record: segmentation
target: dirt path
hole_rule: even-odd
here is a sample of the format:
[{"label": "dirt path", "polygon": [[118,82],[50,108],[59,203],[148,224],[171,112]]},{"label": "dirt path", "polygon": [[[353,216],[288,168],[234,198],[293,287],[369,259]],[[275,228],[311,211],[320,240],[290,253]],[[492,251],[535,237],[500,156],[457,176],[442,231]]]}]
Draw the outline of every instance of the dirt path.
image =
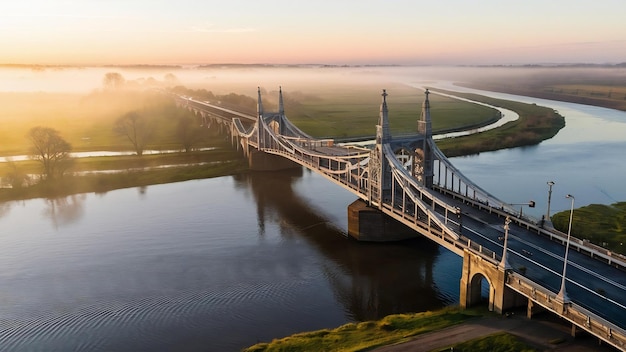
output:
[{"label": "dirt path", "polygon": [[[605,344],[600,346],[596,338],[582,334],[575,338],[570,335],[571,331],[570,327],[559,322],[547,320],[549,318],[528,319],[524,316],[514,315],[510,317],[490,317],[476,319],[460,325],[421,335],[408,342],[383,347],[373,350],[377,352],[404,352],[431,351],[445,348],[451,345],[502,331],[508,332],[517,336],[527,343],[543,351],[583,352],[598,351],[605,351],[616,352],[614,348]],[[550,341],[563,341],[557,344],[550,343]]]}]

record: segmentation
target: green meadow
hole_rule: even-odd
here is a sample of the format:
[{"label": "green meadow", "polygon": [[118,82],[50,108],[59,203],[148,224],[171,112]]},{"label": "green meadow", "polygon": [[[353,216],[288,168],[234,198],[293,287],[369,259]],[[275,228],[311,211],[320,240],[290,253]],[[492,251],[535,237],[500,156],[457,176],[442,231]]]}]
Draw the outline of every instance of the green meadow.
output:
[{"label": "green meadow", "polygon": [[[300,128],[312,136],[319,137],[339,138],[373,136],[379,116],[382,91],[379,84],[373,85],[316,87],[307,90],[306,94],[299,91],[291,92],[283,92],[287,117]],[[464,129],[468,127],[485,125],[497,118],[497,110],[437,95],[430,94],[432,123],[434,132]],[[386,89],[391,133],[399,134],[416,132],[425,95],[423,90],[399,84],[388,84]]]},{"label": "green meadow", "polygon": [[[456,307],[448,307],[439,311],[390,315],[378,321],[369,321],[346,324],[336,328],[299,333],[286,337],[262,343],[258,343],[243,350],[245,352],[311,351],[340,351],[344,352],[355,351],[370,351],[382,346],[390,345],[409,341],[423,334],[460,324],[494,314],[476,309],[462,310]],[[515,336],[504,332],[485,336],[449,346],[434,351],[505,351],[509,352],[536,351],[538,350],[523,342]]]}]

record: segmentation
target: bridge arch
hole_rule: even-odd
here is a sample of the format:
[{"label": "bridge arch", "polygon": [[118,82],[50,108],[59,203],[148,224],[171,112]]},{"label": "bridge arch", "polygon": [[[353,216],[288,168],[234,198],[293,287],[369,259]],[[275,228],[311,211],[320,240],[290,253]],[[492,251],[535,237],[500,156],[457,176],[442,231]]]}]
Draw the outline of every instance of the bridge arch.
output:
[{"label": "bridge arch", "polygon": [[483,278],[486,280],[489,286],[489,294],[488,307],[490,311],[494,311],[501,314],[506,310],[525,303],[525,300],[519,300],[519,295],[513,290],[505,285],[507,272],[499,267],[496,263],[466,249],[464,252],[462,276],[460,282],[460,307],[465,308],[482,303],[481,293]]},{"label": "bridge arch", "polygon": [[468,291],[467,306],[473,306],[481,304],[484,302],[483,295],[483,283],[486,282],[489,294],[487,298],[489,303],[489,310],[493,312],[493,298],[495,294],[495,290],[491,281],[488,276],[481,272],[476,272],[471,278],[467,289]]}]

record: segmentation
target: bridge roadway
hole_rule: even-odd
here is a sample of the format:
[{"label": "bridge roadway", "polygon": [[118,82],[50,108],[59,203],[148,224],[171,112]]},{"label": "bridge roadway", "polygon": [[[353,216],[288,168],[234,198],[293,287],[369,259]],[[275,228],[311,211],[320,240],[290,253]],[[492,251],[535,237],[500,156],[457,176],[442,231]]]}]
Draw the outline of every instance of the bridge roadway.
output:
[{"label": "bridge roadway", "polygon": [[[567,294],[573,302],[610,321],[622,328],[626,328],[626,273],[622,266],[614,266],[578,251],[570,247],[566,279]],[[552,292],[559,292],[561,284],[565,248],[562,243],[539,234],[536,230],[521,226],[514,220],[509,225],[507,244],[507,260],[513,271],[520,274]],[[485,212],[456,199],[449,198],[449,202],[455,202],[462,210],[462,237],[479,244],[482,248],[496,253],[497,258],[501,258],[505,233],[503,213]]]},{"label": "bridge roadway", "polygon": [[[560,289],[563,270],[564,246],[564,235],[551,228],[544,229],[533,220],[513,213],[503,207],[485,206],[484,201],[472,199],[446,186],[447,176],[444,181],[439,180],[433,189],[428,195],[430,204],[447,204],[446,208],[432,205],[447,229],[454,229],[457,239],[432,236],[431,228],[427,236],[460,255],[468,250],[478,253],[487,261],[497,264],[502,259],[505,217],[509,216],[512,221],[509,226],[507,244],[508,263],[511,267],[506,283],[508,287],[529,298],[536,305],[552,311],[556,294]],[[619,348],[624,348],[626,341],[626,272],[621,258],[611,258],[594,249],[588,250],[582,245],[570,247],[566,280],[567,294],[571,300],[570,309],[563,317]],[[274,144],[292,143],[290,148],[301,147],[308,151],[298,153],[274,147],[259,148],[258,138],[250,137],[247,144],[271,154],[281,155],[321,174],[366,200],[370,197],[366,180],[362,179],[364,165],[370,158],[363,158],[364,149],[356,147],[341,147],[304,138],[274,135]],[[407,204],[407,191],[404,186],[393,189],[379,205],[387,214],[399,220],[416,219],[425,214],[409,199]],[[201,109],[208,114],[222,115],[220,119],[227,121],[233,118],[242,118],[244,114],[202,102],[193,102],[194,109]],[[333,162],[332,157],[349,158],[355,167],[349,172],[341,173],[345,168],[340,161]],[[254,122],[254,116],[245,115],[246,122]],[[451,213],[450,208],[458,208],[461,212]],[[617,342],[610,340],[615,336],[620,336]],[[323,155],[331,158],[325,159],[314,155]]]}]

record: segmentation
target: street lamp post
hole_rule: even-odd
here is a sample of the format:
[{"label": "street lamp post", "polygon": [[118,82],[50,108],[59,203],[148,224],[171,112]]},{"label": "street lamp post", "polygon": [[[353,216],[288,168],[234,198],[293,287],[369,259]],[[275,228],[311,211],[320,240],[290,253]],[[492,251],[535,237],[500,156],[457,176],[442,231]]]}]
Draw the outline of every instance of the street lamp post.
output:
[{"label": "street lamp post", "polygon": [[503,270],[507,270],[512,268],[507,259],[507,247],[508,239],[509,225],[511,221],[509,217],[507,216],[505,220],[504,231],[505,229],[504,243],[503,248],[503,252],[501,260],[499,264],[499,268]]},{"label": "street lamp post", "polygon": [[570,241],[571,233],[572,221],[573,217],[574,203],[575,198],[570,193],[565,197],[571,199],[571,206],[569,223],[565,253],[564,258],[564,262],[562,278],[560,291],[555,298],[563,303],[569,303],[569,298],[567,294],[565,286],[566,282],[566,273],[568,253]]},{"label": "street lamp post", "polygon": [[546,221],[550,222],[550,206],[551,202],[552,186],[556,183],[553,181],[546,182],[549,186],[548,196],[547,211],[545,218],[545,222]]},{"label": "street lamp post", "polygon": [[520,218],[522,218],[523,214],[523,206],[526,205],[532,208],[534,208],[536,204],[535,201],[531,200],[529,202],[525,203],[510,203],[508,204],[512,206],[516,205],[520,205],[519,219]]}]

